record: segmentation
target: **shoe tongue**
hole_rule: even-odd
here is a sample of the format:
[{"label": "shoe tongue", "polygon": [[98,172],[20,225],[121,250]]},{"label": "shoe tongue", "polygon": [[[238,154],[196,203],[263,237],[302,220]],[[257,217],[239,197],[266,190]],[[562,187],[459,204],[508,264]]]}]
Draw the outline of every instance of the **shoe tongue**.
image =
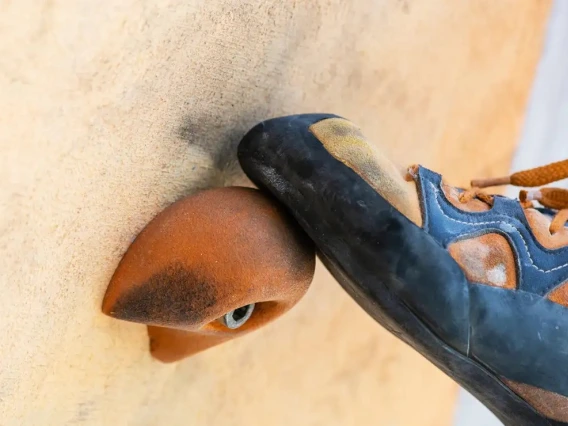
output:
[{"label": "shoe tongue", "polygon": [[550,233],[550,226],[553,219],[556,214],[556,211],[542,208],[528,208],[523,210],[533,235],[540,244],[549,249],[556,249],[566,247],[568,246],[568,226],[563,228],[554,233]]},{"label": "shoe tongue", "polygon": [[[541,207],[537,207],[532,209],[535,210],[543,216],[550,222],[553,220],[558,211],[552,209]],[[564,227],[568,229],[568,223],[566,223]]]}]

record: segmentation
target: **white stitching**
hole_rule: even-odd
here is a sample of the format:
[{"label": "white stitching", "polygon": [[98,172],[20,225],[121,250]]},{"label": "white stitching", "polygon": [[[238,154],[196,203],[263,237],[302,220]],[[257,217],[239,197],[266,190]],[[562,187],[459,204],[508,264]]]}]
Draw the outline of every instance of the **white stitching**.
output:
[{"label": "white stitching", "polygon": [[526,249],[527,254],[532,266],[539,271],[545,273],[550,273],[564,268],[568,266],[568,263],[554,268],[549,270],[545,270],[538,267],[535,263],[531,256],[529,248],[527,243],[520,231],[512,225],[504,221],[475,222],[466,222],[455,219],[447,215],[444,211],[442,207],[438,198],[440,194],[439,189],[431,182],[429,182],[435,192],[434,198],[439,209],[444,216],[450,220],[461,224],[470,225],[480,225],[501,224],[505,225],[514,229],[521,239]]}]

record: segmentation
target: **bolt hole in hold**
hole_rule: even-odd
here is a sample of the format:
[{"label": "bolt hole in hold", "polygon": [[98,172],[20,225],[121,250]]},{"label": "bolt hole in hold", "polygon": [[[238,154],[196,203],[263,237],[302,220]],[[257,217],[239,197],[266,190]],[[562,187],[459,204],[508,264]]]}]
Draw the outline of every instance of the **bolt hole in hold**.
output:
[{"label": "bolt hole in hold", "polygon": [[255,304],[246,305],[229,312],[222,317],[221,321],[227,328],[232,329],[236,329],[240,327],[246,323],[251,316],[254,310]]}]

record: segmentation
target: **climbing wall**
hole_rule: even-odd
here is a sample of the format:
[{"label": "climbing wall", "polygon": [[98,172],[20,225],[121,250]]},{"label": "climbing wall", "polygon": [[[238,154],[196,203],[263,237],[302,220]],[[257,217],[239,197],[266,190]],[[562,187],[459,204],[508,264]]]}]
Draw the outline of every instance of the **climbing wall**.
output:
[{"label": "climbing wall", "polygon": [[452,417],[456,386],[418,355],[377,326],[350,300],[320,265],[308,295],[285,317],[259,332],[215,348],[177,364],[164,365],[150,358],[145,326],[111,320],[100,313],[102,297],[116,265],[133,238],[154,215],[176,199],[207,187],[246,183],[235,160],[235,147],[243,133],[257,121],[276,115],[317,111],[338,113],[358,123],[369,137],[402,163],[421,162],[446,174],[452,183],[465,184],[471,176],[494,175],[508,170],[542,44],[550,1],[530,1],[350,0],[260,1],[201,0],[121,1],[24,0],[0,4],[0,92],[2,96],[0,127],[0,425],[16,425],[358,425],[446,426]]}]

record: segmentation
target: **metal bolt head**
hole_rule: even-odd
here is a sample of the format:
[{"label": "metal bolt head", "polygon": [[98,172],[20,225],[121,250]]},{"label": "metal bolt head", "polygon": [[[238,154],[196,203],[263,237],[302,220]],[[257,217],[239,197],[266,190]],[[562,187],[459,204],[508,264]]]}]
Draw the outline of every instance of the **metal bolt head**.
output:
[{"label": "metal bolt head", "polygon": [[255,306],[254,302],[253,304],[246,305],[231,311],[227,313],[221,318],[221,322],[229,329],[236,329],[240,327],[248,321],[252,314]]}]

